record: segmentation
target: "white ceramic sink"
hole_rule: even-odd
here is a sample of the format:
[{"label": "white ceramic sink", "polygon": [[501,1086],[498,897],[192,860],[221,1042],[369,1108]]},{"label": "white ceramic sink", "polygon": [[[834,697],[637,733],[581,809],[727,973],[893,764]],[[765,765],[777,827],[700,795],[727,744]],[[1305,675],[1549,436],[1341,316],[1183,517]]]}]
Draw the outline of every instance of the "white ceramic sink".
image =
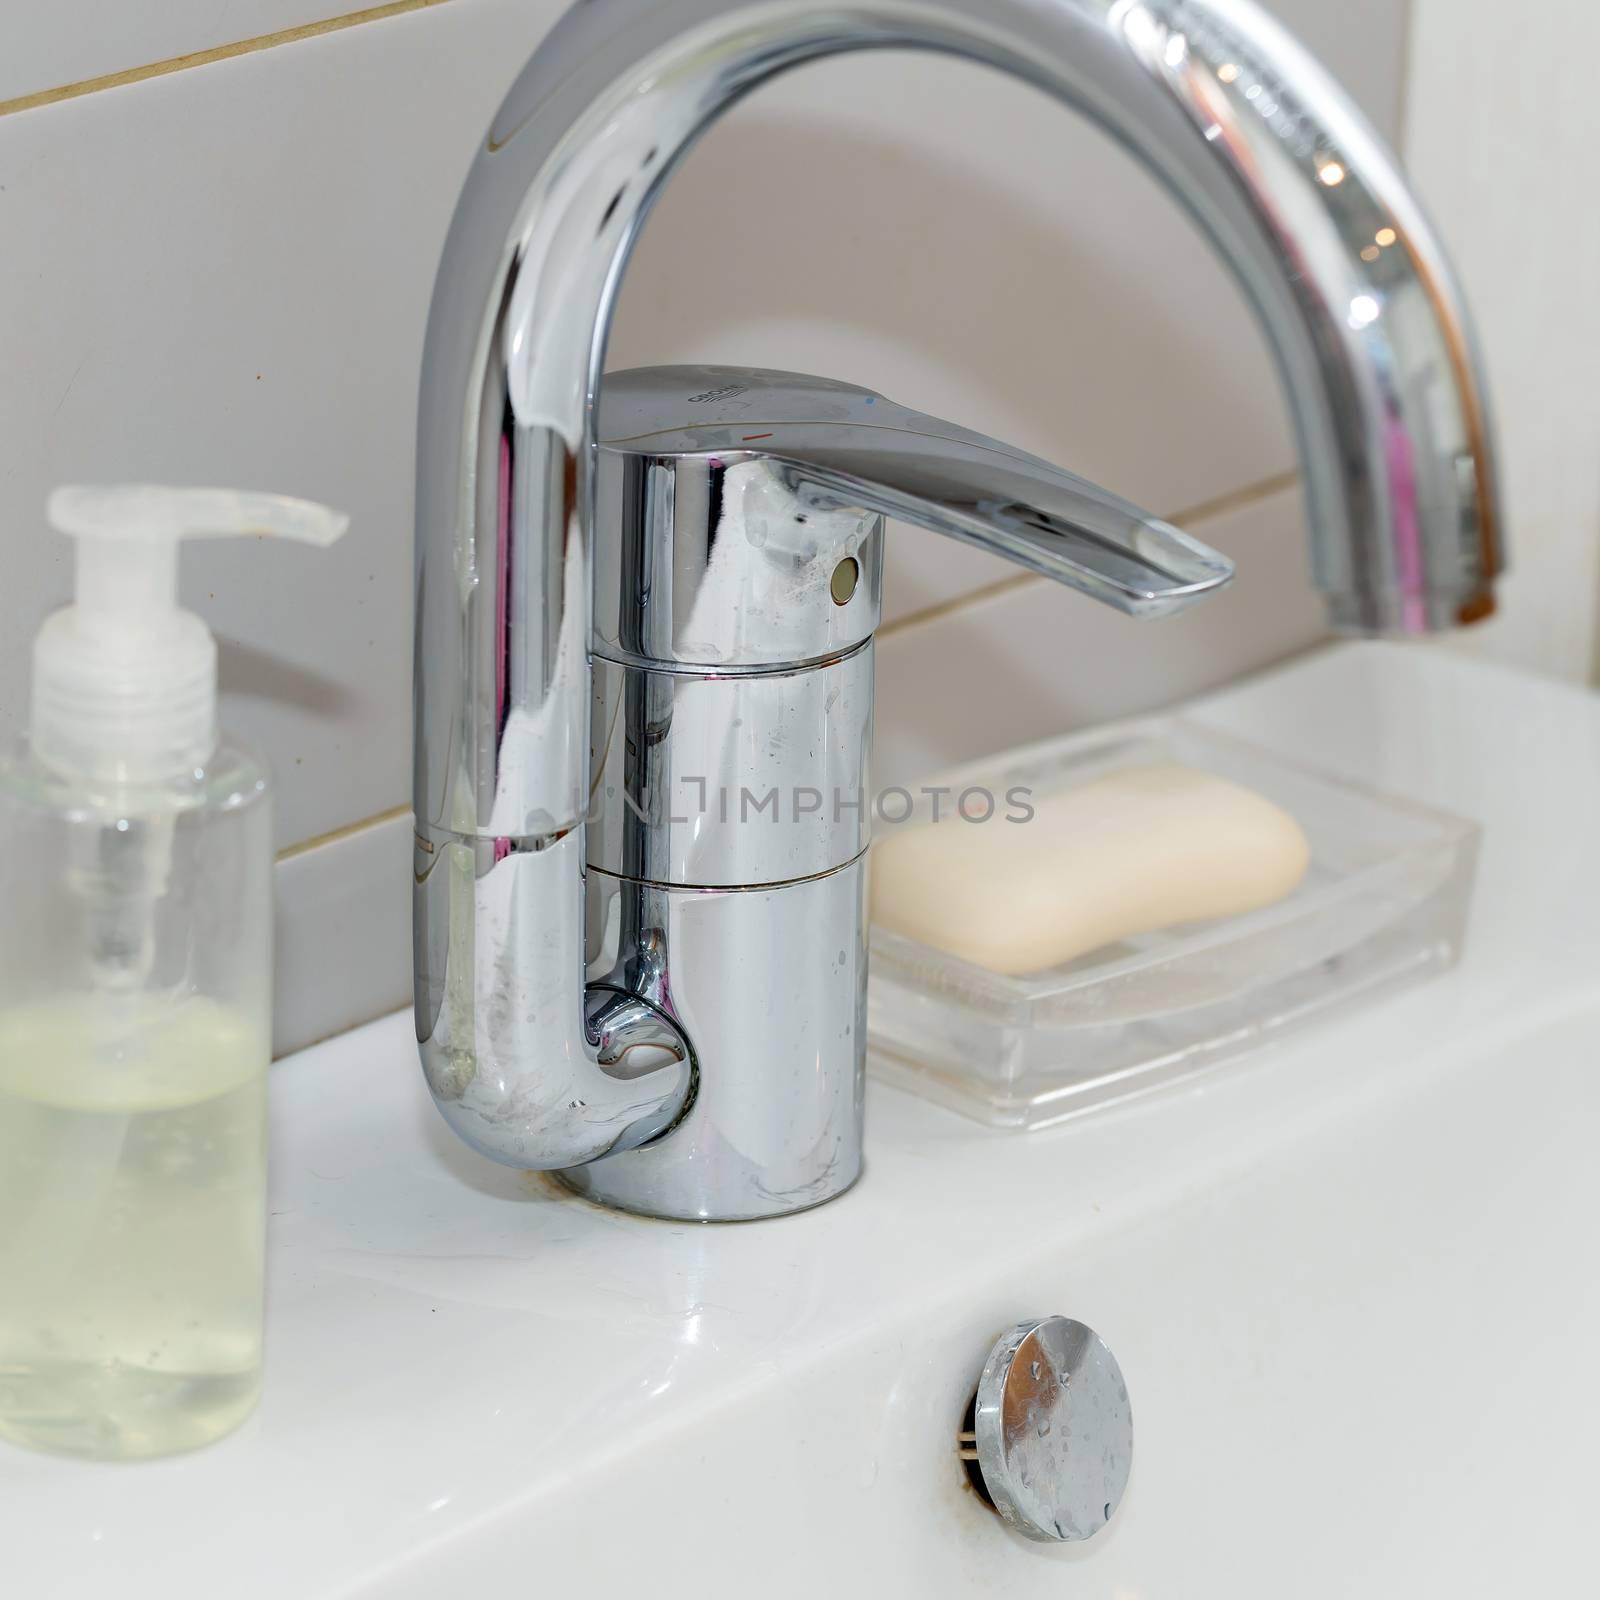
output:
[{"label": "white ceramic sink", "polygon": [[[1349,645],[1202,704],[1214,723],[1486,824],[1466,959],[1448,976],[1305,1033],[1196,1085],[1033,1136],[994,1133],[888,1088],[869,1096],[867,1177],[842,1201],[785,1221],[717,1228],[652,1222],[599,1211],[459,1147],[428,1105],[405,1016],[390,1018],[282,1063],[276,1070],[268,1388],[258,1417],[203,1455],[110,1468],[0,1452],[6,1594],[313,1599],[555,1591],[689,1596],[1024,1595],[1235,1597],[1575,1593],[1597,1583],[1591,1533],[1600,1370],[1590,1355],[1600,1311],[1600,915],[1600,700],[1428,650]],[[966,1488],[953,1438],[988,1345],[1005,1324],[1058,1311],[1096,1326],[1122,1363],[1136,1419],[1133,1476],[1119,1515],[1096,1541],[1058,1549],[1016,1538]]]}]

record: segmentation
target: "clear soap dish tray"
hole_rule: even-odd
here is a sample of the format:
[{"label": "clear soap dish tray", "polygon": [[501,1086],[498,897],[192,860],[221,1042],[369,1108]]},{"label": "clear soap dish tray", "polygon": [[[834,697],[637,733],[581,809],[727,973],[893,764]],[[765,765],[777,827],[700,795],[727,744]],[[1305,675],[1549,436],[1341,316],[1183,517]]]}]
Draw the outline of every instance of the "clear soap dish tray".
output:
[{"label": "clear soap dish tray", "polygon": [[1284,899],[1254,913],[1147,934],[1099,949],[1052,970],[1020,977],[1002,976],[875,925],[871,928],[867,1055],[874,1075],[994,1127],[1022,1130],[1048,1126],[1179,1080],[1241,1054],[1339,1006],[1447,969],[1460,953],[1474,873],[1479,829],[1472,822],[1342,780],[1183,718],[1155,718],[1054,740],[967,766],[942,780],[956,791],[975,784],[1001,794],[1020,784],[1041,795],[1127,766],[1171,762],[1215,773],[1263,794],[1297,819],[1310,844],[1310,863],[1302,883]]}]

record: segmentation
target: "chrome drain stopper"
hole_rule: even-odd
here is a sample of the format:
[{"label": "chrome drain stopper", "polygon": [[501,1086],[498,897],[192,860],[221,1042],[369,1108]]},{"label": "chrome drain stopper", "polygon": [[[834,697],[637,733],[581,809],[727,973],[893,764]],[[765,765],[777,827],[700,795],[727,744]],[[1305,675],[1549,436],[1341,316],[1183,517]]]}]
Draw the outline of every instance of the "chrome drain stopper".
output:
[{"label": "chrome drain stopper", "polygon": [[1104,1341],[1088,1326],[1059,1315],[1012,1326],[993,1346],[980,1377],[969,1430],[958,1434],[958,1455],[975,1466],[983,1490],[1001,1516],[1022,1534],[1039,1541],[1076,1541],[1090,1538],[1108,1523],[1126,1489],[1132,1458],[1132,1413],[1126,1386],[1117,1362]]}]

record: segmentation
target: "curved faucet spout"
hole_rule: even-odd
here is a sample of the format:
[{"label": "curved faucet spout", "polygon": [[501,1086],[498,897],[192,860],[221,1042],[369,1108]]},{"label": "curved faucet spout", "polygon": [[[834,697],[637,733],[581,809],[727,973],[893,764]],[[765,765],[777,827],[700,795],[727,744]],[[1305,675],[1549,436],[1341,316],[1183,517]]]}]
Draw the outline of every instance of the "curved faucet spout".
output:
[{"label": "curved faucet spout", "polygon": [[1501,560],[1488,424],[1466,316],[1443,253],[1382,142],[1319,65],[1249,0],[583,0],[550,33],[505,100],[470,171],[440,264],[425,346],[418,435],[415,809],[417,832],[416,1017],[424,1064],[440,1108],[477,1147],[517,1165],[570,1166],[667,1136],[694,1096],[693,1041],[675,1037],[670,982],[628,1024],[646,1047],[605,1055],[584,973],[604,983],[603,931],[583,925],[584,820],[589,808],[590,637],[596,400],[615,290],[647,210],[697,135],[728,106],[784,69],[843,51],[906,46],[953,54],[1009,73],[1084,113],[1138,155],[1200,223],[1243,286],[1275,349],[1298,428],[1313,535],[1313,571],[1338,626],[1417,632],[1485,615]]}]

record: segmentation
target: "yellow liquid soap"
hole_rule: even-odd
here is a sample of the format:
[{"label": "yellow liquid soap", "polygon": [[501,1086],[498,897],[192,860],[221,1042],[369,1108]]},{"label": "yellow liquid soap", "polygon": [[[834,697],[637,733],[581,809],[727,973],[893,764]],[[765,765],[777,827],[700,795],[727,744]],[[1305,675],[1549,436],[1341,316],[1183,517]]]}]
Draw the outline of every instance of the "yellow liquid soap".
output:
[{"label": "yellow liquid soap", "polygon": [[243,1014],[207,998],[74,996],[0,1013],[0,1437],[46,1450],[104,1458],[150,1457],[205,1445],[238,1425],[257,1402],[261,1376],[265,1210],[267,1032]]}]

